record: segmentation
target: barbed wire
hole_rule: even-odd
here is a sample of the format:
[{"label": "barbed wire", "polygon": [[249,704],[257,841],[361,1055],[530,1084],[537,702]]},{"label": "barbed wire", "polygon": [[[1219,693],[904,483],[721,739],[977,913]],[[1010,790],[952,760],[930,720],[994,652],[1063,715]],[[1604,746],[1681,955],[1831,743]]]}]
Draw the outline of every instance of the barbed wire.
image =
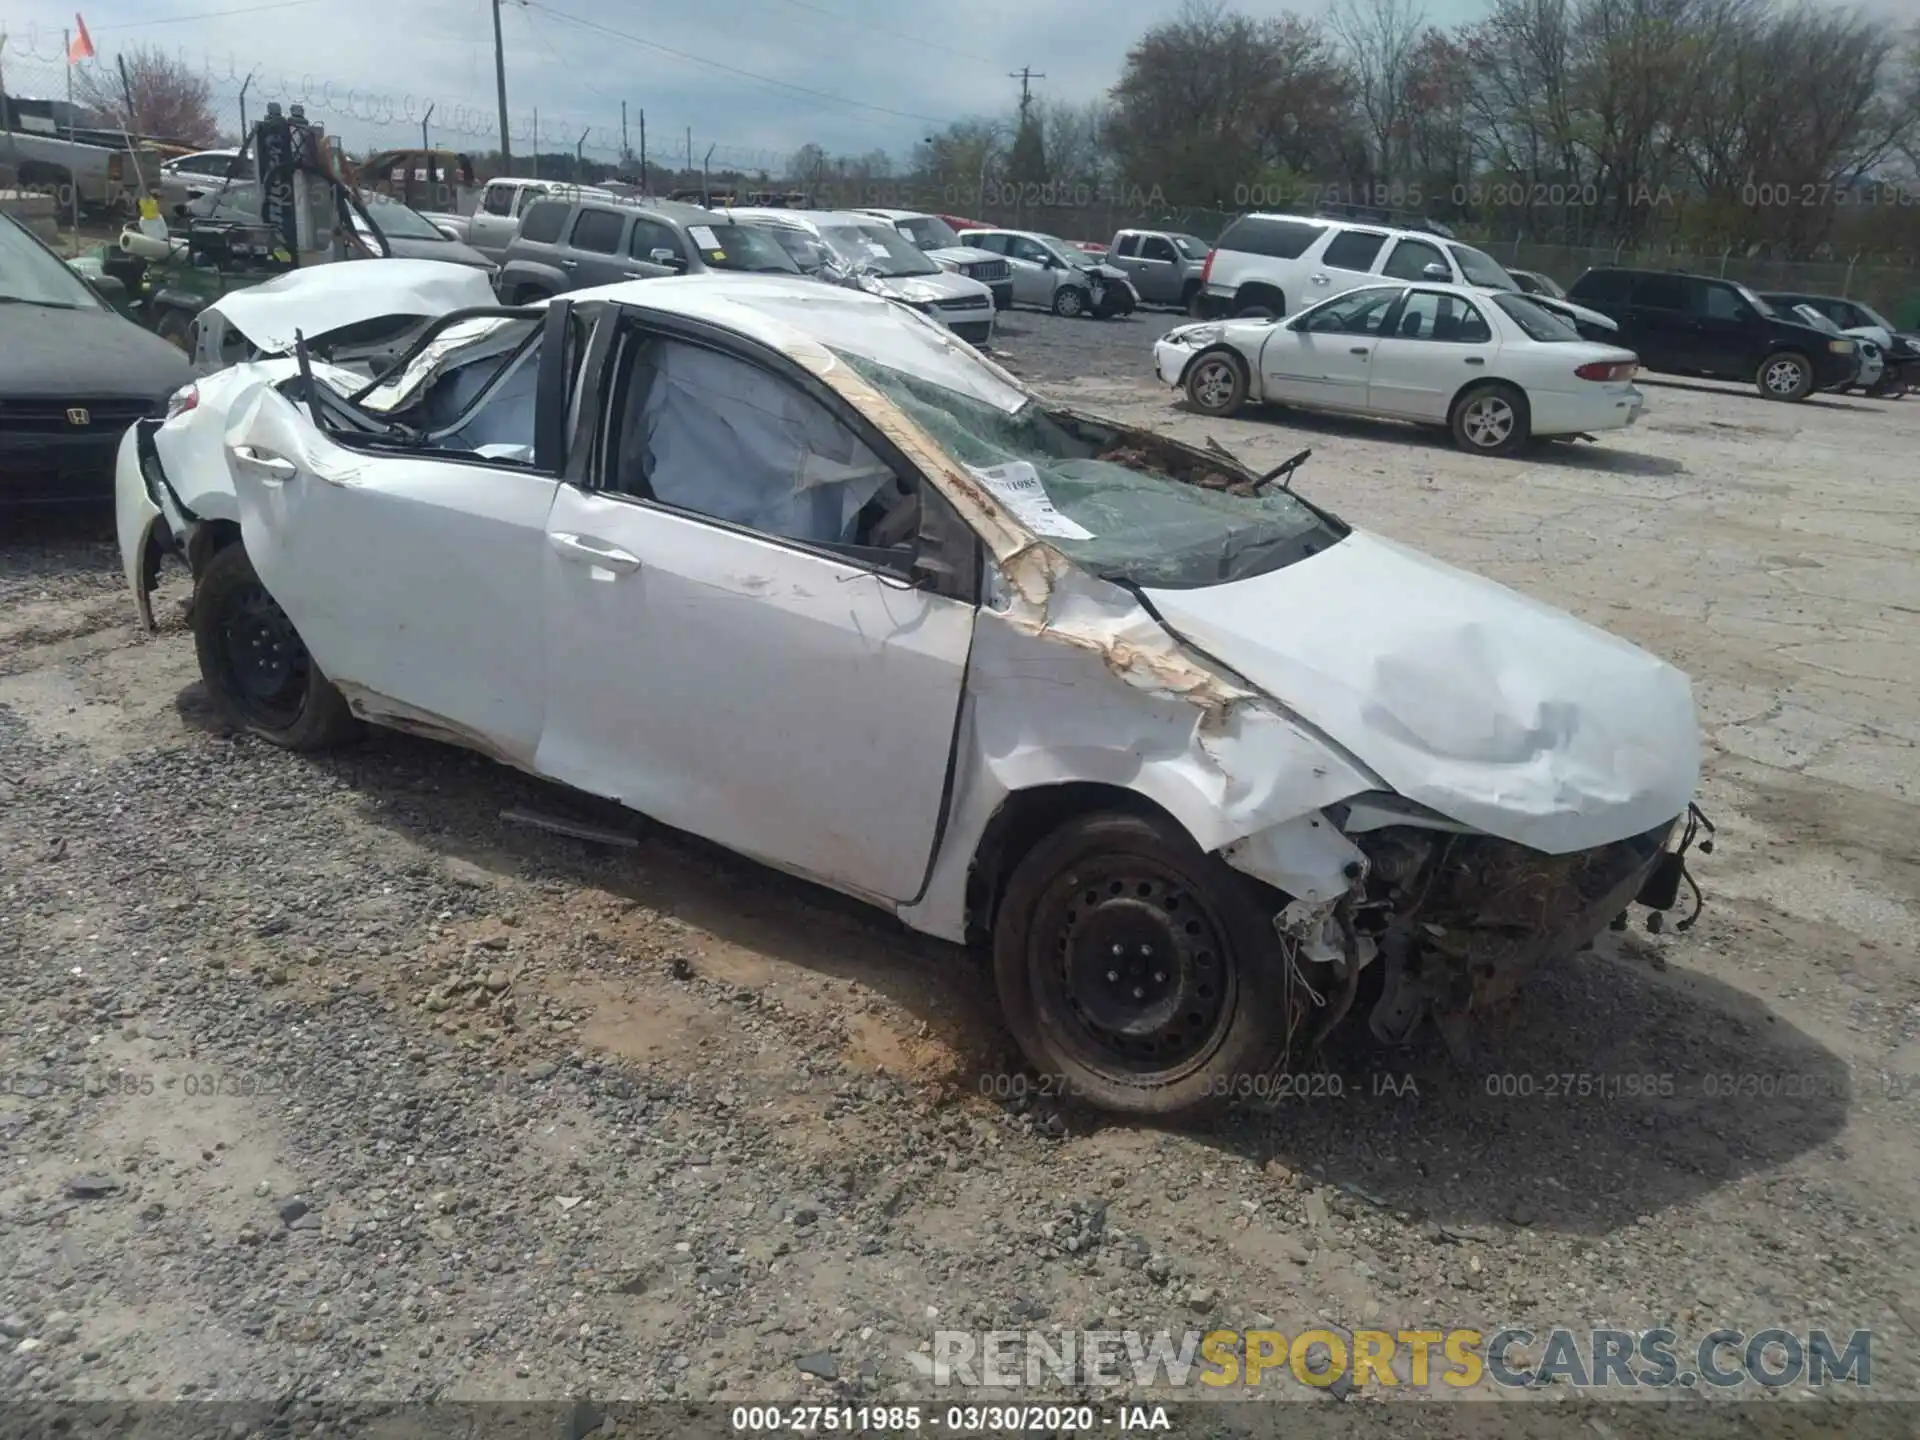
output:
[{"label": "barbed wire", "polygon": [[[302,105],[309,117],[335,127],[348,123],[384,133],[382,138],[398,144],[419,144],[421,124],[427,123],[430,144],[471,139],[493,149],[499,141],[498,103],[445,94],[390,90],[272,64],[249,64],[230,52],[223,56],[182,47],[155,47],[183,72],[208,84],[214,109],[237,123],[243,87],[246,115],[256,119],[270,102]],[[620,117],[526,107],[509,111],[508,133],[515,150],[572,151],[598,159],[622,158]],[[39,90],[40,98],[65,99],[68,58],[59,38],[31,26],[24,32],[8,31],[0,53],[0,88],[17,100]],[[711,162],[717,169],[780,172],[787,166],[788,154],[734,143],[708,140],[695,146],[691,162],[697,168],[712,145]],[[103,50],[86,72],[95,89],[114,94],[113,57]],[[688,162],[683,144],[650,147],[648,160],[673,170]],[[686,132],[683,126],[666,132],[677,139]]]}]

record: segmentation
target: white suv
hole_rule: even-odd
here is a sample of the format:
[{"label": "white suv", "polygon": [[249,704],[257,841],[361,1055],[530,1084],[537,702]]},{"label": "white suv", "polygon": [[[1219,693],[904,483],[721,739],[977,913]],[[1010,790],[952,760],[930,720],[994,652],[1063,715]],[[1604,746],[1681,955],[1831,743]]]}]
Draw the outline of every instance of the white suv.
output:
[{"label": "white suv", "polygon": [[1437,281],[1485,289],[1518,290],[1518,285],[1492,256],[1440,234],[1332,218],[1256,213],[1242,216],[1228,224],[1207,260],[1193,310],[1202,319],[1221,314],[1251,318],[1285,315],[1359,286],[1384,280]]}]

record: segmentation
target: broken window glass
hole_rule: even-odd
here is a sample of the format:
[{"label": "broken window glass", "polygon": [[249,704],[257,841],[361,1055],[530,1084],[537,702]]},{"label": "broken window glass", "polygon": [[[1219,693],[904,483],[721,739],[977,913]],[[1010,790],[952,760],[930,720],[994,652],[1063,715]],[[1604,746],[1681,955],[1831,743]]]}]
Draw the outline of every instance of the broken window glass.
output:
[{"label": "broken window glass", "polygon": [[1246,475],[1195,465],[1184,475],[1149,449],[1150,438],[1131,446],[1124,435],[1098,434],[1065,415],[1057,416],[1032,399],[1012,414],[952,389],[842,350],[841,357],[1000,497],[1008,513],[1077,563],[1108,579],[1139,586],[1189,588],[1235,581],[1280,568],[1338,540],[1346,531],[1286,491],[1274,487],[1255,493]]},{"label": "broken window glass", "polygon": [[790,382],[738,357],[691,343],[659,337],[638,339],[625,376],[614,472],[617,488],[680,509],[772,535],[824,545],[872,545],[874,523],[910,498],[891,469],[823,405]]}]

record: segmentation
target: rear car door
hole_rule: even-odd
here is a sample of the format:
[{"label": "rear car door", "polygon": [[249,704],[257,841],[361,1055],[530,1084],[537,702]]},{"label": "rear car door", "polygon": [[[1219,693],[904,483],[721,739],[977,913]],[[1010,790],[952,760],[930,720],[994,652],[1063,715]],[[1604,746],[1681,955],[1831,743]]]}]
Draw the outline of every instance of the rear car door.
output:
[{"label": "rear car door", "polygon": [[629,278],[629,261],[626,255],[626,233],[631,215],[613,207],[580,206],[565,243],[566,254],[560,262],[575,287],[598,286]]},{"label": "rear car door", "polygon": [[514,234],[517,226],[516,203],[525,192],[510,182],[493,181],[487,185],[473,214],[468,229],[469,244],[496,262]]},{"label": "rear car door", "polygon": [[[562,410],[573,353],[569,308],[558,302],[547,312],[504,321],[430,373],[404,411],[422,437],[406,444],[321,427],[277,389],[263,387],[235,416],[225,437],[244,541],[264,588],[292,621],[318,665],[357,706],[526,765],[534,755],[546,706],[539,680],[544,639],[538,601],[546,547],[546,520],[559,482],[560,448],[542,433],[541,408]],[[428,332],[413,352],[457,333],[445,323]],[[410,362],[403,360],[392,385],[402,394]]]},{"label": "rear car door", "polygon": [[1385,232],[1353,228],[1335,228],[1319,250],[1318,257],[1308,264],[1307,287],[1302,297],[1302,305],[1314,303],[1377,280],[1372,271],[1389,238]]},{"label": "rear car door", "polygon": [[1015,298],[1018,302],[1045,308],[1051,308],[1055,288],[1059,277],[1052,254],[1046,247],[1024,236],[1010,234],[1007,238],[1007,252],[1013,276]]},{"label": "rear car door", "polygon": [[[544,574],[548,715],[538,757],[540,771],[767,862],[882,901],[908,901],[921,890],[938,837],[974,616],[975,540],[882,436],[809,374],[773,352],[628,321],[609,362],[599,459],[593,474],[562,487],[548,524]],[[939,575],[919,568],[929,543],[960,546],[942,558]],[[965,539],[923,541],[928,530]]]},{"label": "rear car door", "polygon": [[1448,292],[1417,288],[1409,291],[1388,332],[1376,342],[1369,375],[1367,408],[1401,418],[1438,423],[1447,420],[1453,398],[1464,384],[1489,372],[1499,347],[1488,320],[1472,302]]},{"label": "rear car door", "polygon": [[1734,379],[1748,379],[1759,362],[1761,318],[1730,283],[1694,277],[1687,280],[1689,310],[1698,368],[1707,373]]},{"label": "rear car door", "polygon": [[1623,338],[1649,368],[1688,374],[1703,368],[1700,338],[1691,309],[1688,277],[1673,273],[1643,272],[1634,275],[1632,298],[1634,333],[1630,339]]},{"label": "rear car door", "polygon": [[1390,327],[1404,291],[1397,287],[1378,287],[1332,300],[1277,327],[1261,350],[1261,391],[1268,400],[1352,410],[1366,409],[1373,354],[1384,327]]}]

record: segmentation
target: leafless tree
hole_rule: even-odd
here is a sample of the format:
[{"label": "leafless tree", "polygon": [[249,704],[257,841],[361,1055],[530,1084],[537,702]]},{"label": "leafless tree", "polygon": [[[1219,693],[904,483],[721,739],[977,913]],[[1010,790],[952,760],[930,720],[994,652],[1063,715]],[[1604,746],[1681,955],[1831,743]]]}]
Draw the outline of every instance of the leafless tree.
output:
[{"label": "leafless tree", "polygon": [[[75,101],[141,134],[191,146],[212,146],[219,141],[222,129],[211,102],[211,86],[206,79],[157,47],[141,47],[121,52],[117,58],[126,67],[128,86],[122,86],[119,65],[106,56],[75,67]],[[127,89],[131,89],[132,115],[128,116]]]},{"label": "leafless tree", "polygon": [[1410,95],[1426,21],[1418,0],[1336,0],[1329,12],[1329,26],[1342,50],[1355,87],[1357,105],[1371,143],[1377,180],[1394,180],[1397,164],[1405,159]]}]

